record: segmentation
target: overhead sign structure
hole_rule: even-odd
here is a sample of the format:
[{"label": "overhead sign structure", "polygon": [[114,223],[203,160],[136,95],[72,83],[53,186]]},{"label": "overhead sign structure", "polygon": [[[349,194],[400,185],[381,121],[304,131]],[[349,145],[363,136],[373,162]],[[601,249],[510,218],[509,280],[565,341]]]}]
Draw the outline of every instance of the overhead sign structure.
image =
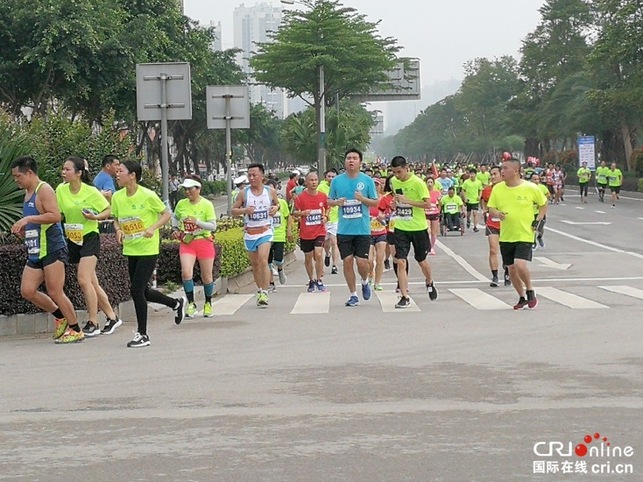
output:
[{"label": "overhead sign structure", "polygon": [[207,129],[226,129],[226,173],[227,195],[227,210],[228,216],[230,216],[232,203],[231,194],[231,160],[232,156],[231,133],[231,129],[245,129],[250,127],[250,104],[248,86],[236,86],[225,85],[221,86],[206,86],[206,103]]},{"label": "overhead sign structure", "polygon": [[162,191],[163,199],[167,204],[169,200],[169,153],[167,120],[188,120],[192,118],[191,86],[190,65],[186,62],[175,62],[173,63],[155,63],[137,64],[136,69],[137,101],[137,117],[139,121],[146,121],[161,120],[161,155]]},{"label": "overhead sign structure", "polygon": [[594,136],[593,136],[579,136],[578,142],[579,168],[583,162],[587,162],[587,166],[590,170],[594,171],[596,168],[595,138]]},{"label": "overhead sign structure", "polygon": [[361,102],[392,101],[405,100],[419,100],[421,97],[420,74],[420,61],[417,59],[402,59],[393,70],[387,72],[389,86],[385,88],[365,93],[360,93],[349,96],[355,100]]}]

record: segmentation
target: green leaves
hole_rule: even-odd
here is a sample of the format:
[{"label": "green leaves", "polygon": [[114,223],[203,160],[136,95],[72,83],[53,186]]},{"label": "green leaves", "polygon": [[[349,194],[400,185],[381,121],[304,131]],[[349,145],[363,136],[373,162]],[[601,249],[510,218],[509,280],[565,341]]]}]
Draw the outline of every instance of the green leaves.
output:
[{"label": "green leaves", "polygon": [[11,226],[22,217],[22,205],[23,193],[18,187],[13,180],[10,167],[11,162],[17,158],[28,154],[28,139],[23,135],[17,134],[0,120],[0,232],[5,231],[9,231]]}]

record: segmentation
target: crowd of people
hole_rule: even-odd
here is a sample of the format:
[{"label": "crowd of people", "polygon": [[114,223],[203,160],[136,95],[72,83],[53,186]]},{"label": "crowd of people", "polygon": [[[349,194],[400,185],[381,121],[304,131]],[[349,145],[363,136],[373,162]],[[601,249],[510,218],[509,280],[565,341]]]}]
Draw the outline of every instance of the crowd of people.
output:
[{"label": "crowd of people", "polygon": [[[263,164],[251,164],[244,175],[236,178],[231,215],[243,218],[243,238],[257,289],[256,302],[259,307],[269,306],[269,293],[276,291],[275,276],[285,285],[284,248],[298,224],[298,244],[304,255],[304,265],[308,277],[307,292],[325,292],[324,273],[339,274],[339,261],[349,294],[345,306],[354,307],[371,298],[372,290],[381,292],[383,271],[394,269],[399,297],[394,308],[405,309],[411,304],[408,288],[409,257],[411,250],[423,276],[429,300],[438,299],[429,257],[436,255],[437,236],[441,232],[485,229],[489,249],[490,287],[498,287],[501,259],[505,286],[513,285],[519,298],[513,309],[535,308],[538,302],[527,266],[534,250],[545,245],[543,237],[548,205],[563,202],[565,175],[557,165],[538,169],[529,163],[525,166],[506,152],[496,165],[452,166],[409,162],[400,155],[390,161],[365,165],[361,151],[352,148],[345,153],[343,168],[322,173],[292,171],[283,196],[276,175],[266,176]],[[176,325],[199,312],[194,295],[194,266],[199,263],[205,297],[202,313],[206,317],[213,316],[213,265],[216,254],[213,241],[218,219],[212,202],[202,197],[199,177],[171,178],[171,209],[157,194],[141,185],[141,164],[108,155],[103,158],[102,169],[91,183],[87,161],[78,157],[68,157],[62,165],[62,182],[55,190],[38,177],[38,165],[32,157],[20,157],[11,164],[14,181],[25,191],[23,217],[13,225],[12,232],[24,237],[28,253],[21,284],[21,295],[55,318],[55,343],[74,343],[101,334],[112,334],[122,323],[95,275],[100,249],[100,232],[114,232],[126,258],[138,328],[128,347],[150,346],[147,324],[147,306],[150,301],[174,309]],[[171,221],[173,238],[181,242],[179,251],[184,297],[171,298],[149,286],[159,253],[159,229]],[[81,330],[72,304],[63,291],[66,263],[78,264],[78,279],[87,307],[87,322]],[[614,163],[609,169],[603,161],[595,173],[600,202],[609,186],[615,208],[623,176]],[[586,203],[592,172],[584,163],[577,171],[581,202]],[[101,330],[98,318],[99,309],[106,317]],[[186,193],[183,200],[172,194],[181,189]],[[38,289],[44,281],[46,294]]]}]

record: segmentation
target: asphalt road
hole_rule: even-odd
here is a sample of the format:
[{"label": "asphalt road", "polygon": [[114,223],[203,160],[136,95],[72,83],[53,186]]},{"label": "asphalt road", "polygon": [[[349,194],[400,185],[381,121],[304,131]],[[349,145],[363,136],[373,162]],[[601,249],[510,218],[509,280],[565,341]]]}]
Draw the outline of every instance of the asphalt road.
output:
[{"label": "asphalt road", "polygon": [[[153,346],[137,350],[124,347],[136,325],[126,322],[116,333],[71,346],[56,346],[48,336],[0,338],[0,480],[93,481],[111,480],[334,481],[427,480],[444,481],[587,480],[640,480],[643,469],[643,326],[641,322],[643,285],[643,201],[623,199],[615,210],[593,198],[585,205],[569,194],[566,204],[550,208],[545,249],[536,251],[532,271],[540,303],[536,310],[515,312],[506,306],[517,300],[512,287],[489,288],[485,237],[482,232],[441,238],[437,256],[431,258],[439,300],[429,301],[417,265],[411,268],[411,292],[415,310],[390,310],[394,280],[392,272],[385,273],[385,292],[353,309],[342,306],[348,295],[340,275],[326,275],[329,294],[304,294],[306,278],[301,261],[288,267],[288,282],[271,296],[269,309],[257,309],[251,296],[225,296],[216,303],[238,303],[234,314],[191,319],[176,327],[168,310],[152,314],[149,333]],[[573,449],[590,434],[589,454],[580,458]],[[314,314],[296,313],[295,306]],[[614,473],[631,469],[631,476]]]}]

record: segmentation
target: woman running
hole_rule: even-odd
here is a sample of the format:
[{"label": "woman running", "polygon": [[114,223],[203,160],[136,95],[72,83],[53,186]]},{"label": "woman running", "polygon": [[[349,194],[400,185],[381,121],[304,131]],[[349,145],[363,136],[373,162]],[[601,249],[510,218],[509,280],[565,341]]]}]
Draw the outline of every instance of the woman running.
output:
[{"label": "woman running", "polygon": [[[82,330],[85,336],[91,337],[101,334],[110,334],[123,323],[114,311],[105,292],[100,285],[95,272],[100,250],[100,239],[98,223],[110,217],[110,207],[108,201],[91,183],[84,159],[77,157],[68,157],[63,165],[62,172],[63,183],[56,188],[57,203],[64,218],[64,230],[68,248],[70,263],[78,264],[77,279],[84,296],[88,315],[88,320]],[[98,326],[98,308],[107,316],[102,332]]]},{"label": "woman running", "polygon": [[[369,259],[371,278],[373,281],[373,287],[375,291],[382,291],[381,281],[384,269],[384,261],[386,253],[387,237],[387,232],[385,216],[377,207],[369,207],[371,219],[370,228],[371,226],[371,244],[369,254]],[[378,197],[381,200],[383,196],[383,180],[375,178],[374,180]]]},{"label": "woman running", "polygon": [[425,210],[426,217],[429,224],[428,232],[429,232],[431,243],[431,248],[430,255],[435,255],[436,253],[435,248],[438,234],[440,233],[440,215],[441,209],[440,200],[442,196],[440,190],[435,187],[435,181],[432,176],[428,176],[426,182],[430,195],[430,199],[431,207]]}]

